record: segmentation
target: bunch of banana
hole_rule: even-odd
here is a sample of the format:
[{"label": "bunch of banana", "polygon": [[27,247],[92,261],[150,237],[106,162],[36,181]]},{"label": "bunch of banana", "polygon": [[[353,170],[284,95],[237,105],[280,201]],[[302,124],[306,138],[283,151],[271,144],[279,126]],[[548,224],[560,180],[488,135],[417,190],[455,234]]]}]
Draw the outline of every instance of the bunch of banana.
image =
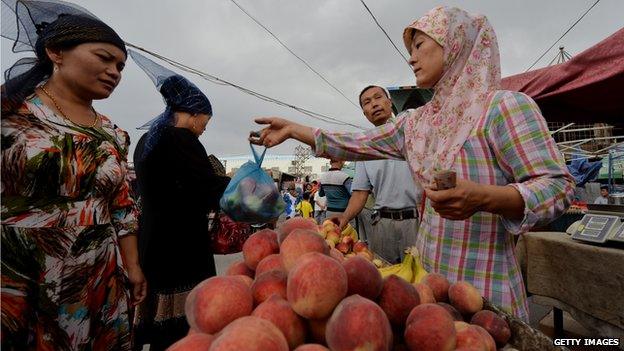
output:
[{"label": "bunch of banana", "polygon": [[383,278],[385,278],[393,274],[409,282],[411,282],[413,278],[413,262],[414,258],[410,253],[406,253],[402,263],[393,265],[388,267],[378,268]]},{"label": "bunch of banana", "polygon": [[423,266],[422,263],[419,251],[418,250],[415,246],[413,246],[408,249],[413,257],[414,257],[413,262],[413,278],[411,282],[414,283],[420,283],[424,276],[428,274],[428,273]]},{"label": "bunch of banana", "polygon": [[416,247],[411,247],[405,250],[405,256],[402,263],[380,268],[378,268],[383,278],[387,277],[394,274],[410,283],[419,283],[427,273],[422,264],[420,259],[420,255]]}]

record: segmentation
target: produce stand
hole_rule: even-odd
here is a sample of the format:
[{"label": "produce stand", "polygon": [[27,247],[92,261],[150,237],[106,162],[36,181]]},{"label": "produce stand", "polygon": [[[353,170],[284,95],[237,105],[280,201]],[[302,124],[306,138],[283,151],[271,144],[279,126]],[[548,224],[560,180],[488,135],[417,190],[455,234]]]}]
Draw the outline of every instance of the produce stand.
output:
[{"label": "produce stand", "polygon": [[[552,306],[557,310],[564,310],[570,313],[576,321],[582,325],[594,335],[607,338],[617,338],[624,339],[624,305],[622,297],[624,277],[624,247],[622,243],[612,242],[599,245],[573,240],[567,233],[553,232],[530,232],[521,237],[516,247],[516,252],[529,294],[533,295],[534,301],[541,304]],[[556,333],[561,333],[562,320],[555,320]],[[560,312],[555,314],[556,318],[560,316]]]}]

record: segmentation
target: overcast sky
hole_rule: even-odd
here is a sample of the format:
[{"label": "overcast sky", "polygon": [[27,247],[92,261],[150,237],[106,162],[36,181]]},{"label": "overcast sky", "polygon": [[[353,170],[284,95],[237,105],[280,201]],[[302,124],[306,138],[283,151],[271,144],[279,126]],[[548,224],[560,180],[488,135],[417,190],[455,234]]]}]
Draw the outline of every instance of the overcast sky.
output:
[{"label": "overcast sky", "polygon": [[[229,0],[81,0],[74,2],[87,9],[114,28],[126,41],[156,52],[192,67],[289,103],[366,127],[367,122],[359,110],[326,84],[287,51]],[[359,0],[236,0],[239,4],[270,29],[288,46],[356,103],[360,89],[370,84],[386,86],[415,85],[415,79],[411,71],[372,20]],[[595,0],[557,0],[421,1],[412,0],[380,1],[366,0],[367,4],[399,48],[406,53],[402,43],[403,28],[436,5],[453,5],[487,15],[497,34],[501,50],[502,77],[524,72]],[[334,130],[350,130],[350,127],[338,127],[314,120],[293,110],[262,101],[227,86],[217,85],[184,73],[206,93],[213,105],[214,116],[201,139],[208,152],[220,156],[231,156],[249,153],[247,137],[249,131],[257,128],[251,120],[256,116],[282,116],[307,124]],[[162,99],[147,76],[129,59],[120,84],[109,99],[95,103],[97,109],[130,133],[135,142],[143,132],[135,129],[165,109]],[[547,65],[555,56],[560,44],[573,56],[594,45],[623,26],[624,0],[603,0],[538,63],[537,68]],[[2,71],[8,68],[18,57],[10,52],[12,42],[2,38]],[[297,143],[289,142],[270,151],[282,154],[292,153]]]}]

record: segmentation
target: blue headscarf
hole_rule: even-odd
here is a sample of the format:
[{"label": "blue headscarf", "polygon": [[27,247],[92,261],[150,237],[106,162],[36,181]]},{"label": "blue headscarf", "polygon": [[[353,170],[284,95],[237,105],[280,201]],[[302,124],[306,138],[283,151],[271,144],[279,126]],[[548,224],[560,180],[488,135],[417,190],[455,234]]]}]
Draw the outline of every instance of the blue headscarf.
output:
[{"label": "blue headscarf", "polygon": [[157,64],[132,50],[129,50],[130,55],[133,59],[150,77],[156,85],[164,99],[167,106],[164,112],[144,126],[149,126],[141,159],[144,159],[153,149],[157,145],[164,130],[175,123],[174,112],[186,112],[192,114],[204,114],[213,115],[212,107],[208,98],[202,93],[198,87],[184,77],[169,70]]}]

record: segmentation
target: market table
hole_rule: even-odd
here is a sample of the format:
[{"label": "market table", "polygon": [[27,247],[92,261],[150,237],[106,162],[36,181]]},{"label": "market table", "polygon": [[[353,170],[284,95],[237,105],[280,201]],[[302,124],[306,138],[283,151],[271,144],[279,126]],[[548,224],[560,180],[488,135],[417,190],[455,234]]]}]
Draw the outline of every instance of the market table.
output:
[{"label": "market table", "polygon": [[595,245],[573,240],[567,233],[557,232],[530,232],[522,235],[517,244],[516,251],[529,294],[533,295],[534,302],[554,307],[556,329],[562,329],[561,310],[567,311],[576,320],[596,336],[624,339],[624,248],[621,244]]}]

